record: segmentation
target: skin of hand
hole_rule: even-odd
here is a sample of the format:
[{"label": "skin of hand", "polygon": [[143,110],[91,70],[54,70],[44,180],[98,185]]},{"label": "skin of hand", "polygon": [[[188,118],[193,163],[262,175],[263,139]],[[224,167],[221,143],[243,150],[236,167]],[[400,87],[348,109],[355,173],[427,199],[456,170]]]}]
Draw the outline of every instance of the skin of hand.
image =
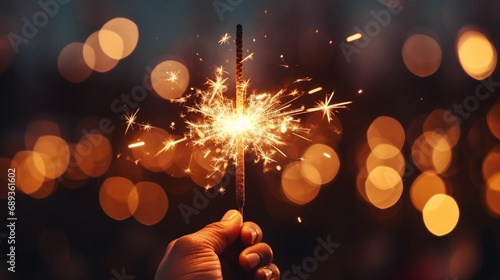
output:
[{"label": "skin of hand", "polygon": [[229,210],[219,222],[215,222],[194,233],[183,236],[170,242],[156,273],[155,280],[218,279],[248,279],[263,280],[268,279],[277,280],[281,277],[278,267],[272,263],[273,255],[272,249],[266,244],[261,242],[263,234],[261,228],[253,222],[247,222],[243,223],[241,214],[235,210]]}]

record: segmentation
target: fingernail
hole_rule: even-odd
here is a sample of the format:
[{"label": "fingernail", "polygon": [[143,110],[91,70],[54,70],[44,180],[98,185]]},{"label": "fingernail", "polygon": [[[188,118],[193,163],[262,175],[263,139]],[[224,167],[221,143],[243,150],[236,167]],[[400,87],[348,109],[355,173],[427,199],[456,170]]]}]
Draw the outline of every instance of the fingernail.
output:
[{"label": "fingernail", "polygon": [[222,218],[221,221],[231,220],[232,219],[236,216],[238,212],[234,210],[231,210],[227,212],[226,213]]},{"label": "fingernail", "polygon": [[251,253],[247,255],[246,254],[246,258],[250,266],[250,269],[252,269],[256,267],[260,261],[260,256],[256,253]]},{"label": "fingernail", "polygon": [[273,271],[267,268],[263,268],[262,270],[263,270],[266,276],[266,279],[269,280],[273,277]]},{"label": "fingernail", "polygon": [[250,228],[250,231],[252,239],[252,244],[254,244],[256,240],[258,235],[257,231],[253,228]]}]

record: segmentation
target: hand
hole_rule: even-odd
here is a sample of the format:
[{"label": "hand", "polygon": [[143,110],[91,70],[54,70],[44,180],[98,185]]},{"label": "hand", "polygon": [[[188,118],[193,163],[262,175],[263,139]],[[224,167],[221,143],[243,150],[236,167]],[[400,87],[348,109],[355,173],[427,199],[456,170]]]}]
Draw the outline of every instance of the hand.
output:
[{"label": "hand", "polygon": [[[156,272],[155,280],[218,279],[241,279],[241,270],[245,271],[244,276],[248,279],[262,280],[280,279],[280,272],[276,265],[272,263],[273,255],[271,248],[266,244],[261,242],[263,234],[259,226],[251,222],[243,223],[241,214],[235,210],[229,210],[220,221],[212,223],[195,233],[183,236],[171,242],[167,247],[165,255]],[[241,244],[245,248],[241,251]]]}]

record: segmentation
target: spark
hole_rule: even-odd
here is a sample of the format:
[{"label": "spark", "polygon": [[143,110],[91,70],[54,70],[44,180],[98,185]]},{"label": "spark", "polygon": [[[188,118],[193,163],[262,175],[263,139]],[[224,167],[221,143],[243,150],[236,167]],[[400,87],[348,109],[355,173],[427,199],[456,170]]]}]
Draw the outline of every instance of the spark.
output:
[{"label": "spark", "polygon": [[141,129],[145,130],[146,131],[150,131],[153,127],[151,124],[147,123],[145,124],[140,124]]},{"label": "spark", "polygon": [[140,108],[139,107],[136,111],[131,114],[127,114],[125,115],[126,125],[125,135],[131,127],[132,130],[134,125],[137,119],[137,115],[139,111]]},{"label": "spark", "polygon": [[308,94],[313,94],[318,92],[322,90],[324,88],[320,87],[316,87],[318,88],[315,88],[311,90],[309,90]]},{"label": "spark", "polygon": [[303,77],[305,78],[300,78],[296,79],[293,83],[308,82],[312,81],[312,78],[308,77]]},{"label": "spark", "polygon": [[168,76],[168,78],[166,80],[172,83],[173,83],[177,84],[179,77],[179,71],[169,71],[171,72],[167,72]]},{"label": "spark", "polygon": [[246,57],[242,59],[241,63],[242,61],[242,63],[248,60],[253,60],[254,53],[253,52],[247,56]]},{"label": "spark", "polygon": [[225,33],[219,41],[220,46],[221,45],[225,44],[229,44],[229,39],[233,38],[227,33]]},{"label": "spark", "polygon": [[285,68],[289,68],[289,67],[288,63],[284,60],[284,55],[282,54],[281,53],[280,57],[282,64],[279,65]]},{"label": "spark", "polygon": [[221,186],[218,190],[219,193],[223,195],[225,194],[226,190],[225,188]]},{"label": "spark", "polygon": [[133,148],[140,147],[145,145],[145,142],[141,141],[137,142],[127,145],[129,146],[127,147],[131,149]]},{"label": "spark", "polygon": [[346,38],[347,43],[348,42],[351,42],[359,39],[362,38],[362,34],[360,33],[357,33],[353,34]]},{"label": "spark", "polygon": [[305,111],[310,112],[323,111],[323,117],[327,116],[327,119],[329,123],[333,118],[333,111],[336,109],[342,108],[346,108],[346,105],[353,103],[350,101],[339,103],[334,104],[330,104],[332,100],[334,93],[333,91],[332,94],[328,96],[327,94],[325,97],[325,101],[318,101],[316,107],[310,108]]}]

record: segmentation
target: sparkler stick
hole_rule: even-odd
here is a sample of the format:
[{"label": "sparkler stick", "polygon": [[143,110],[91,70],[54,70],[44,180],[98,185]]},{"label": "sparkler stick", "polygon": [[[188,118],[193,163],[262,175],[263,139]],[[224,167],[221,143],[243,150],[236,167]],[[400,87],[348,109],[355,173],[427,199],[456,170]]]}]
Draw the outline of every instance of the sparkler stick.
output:
[{"label": "sparkler stick", "polygon": [[[235,177],[235,185],[236,199],[237,205],[241,214],[243,215],[243,209],[245,202],[245,167],[244,142],[243,136],[239,134],[236,140],[236,153],[237,151],[235,170],[236,168]],[[243,81],[242,62],[243,58],[242,41],[242,26],[238,23],[236,34],[236,110],[238,115],[242,116],[244,113],[244,100]]]}]

